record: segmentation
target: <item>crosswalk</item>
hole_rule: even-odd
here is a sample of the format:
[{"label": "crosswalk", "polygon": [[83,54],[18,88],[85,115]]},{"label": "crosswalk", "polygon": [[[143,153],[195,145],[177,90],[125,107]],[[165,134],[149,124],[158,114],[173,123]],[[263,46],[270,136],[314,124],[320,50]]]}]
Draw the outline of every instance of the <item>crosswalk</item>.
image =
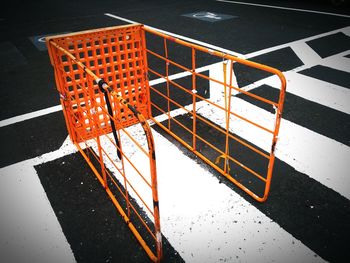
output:
[{"label": "crosswalk", "polygon": [[[283,118],[276,153],[277,158],[295,169],[300,173],[312,178],[326,187],[325,191],[329,188],[340,194],[348,200],[349,196],[350,182],[348,174],[348,164],[350,160],[350,148],[342,143]],[[288,83],[287,92],[316,103],[348,114],[349,90],[343,87],[303,75],[292,70],[285,73]],[[249,115],[250,119],[258,123],[264,122],[264,127],[273,125],[275,115],[238,97],[233,97],[232,102],[232,110],[239,114],[255,113]],[[264,131],[255,130],[239,119],[232,120],[235,125],[230,131],[251,142],[268,152],[271,139]],[[299,261],[310,262],[314,260],[321,260],[314,257],[308,258],[309,253],[304,254],[300,251],[294,251],[299,258],[288,257],[276,259],[266,256],[274,254],[285,256],[283,252],[273,253],[267,249],[263,252],[256,253],[251,252],[255,256],[260,254],[263,258],[254,258],[255,260],[268,262],[277,261],[284,261],[288,258],[292,262]],[[207,104],[199,106],[198,113],[224,128],[225,124],[219,111]],[[227,254],[223,251],[217,253],[217,257],[212,256],[216,251],[211,247],[224,247],[218,239],[216,243],[210,245],[210,253],[204,252],[200,255],[186,258],[190,262],[202,262],[206,258],[210,258],[209,262],[220,262],[220,256]],[[259,81],[259,87],[264,84],[278,89],[277,81],[272,77]],[[215,94],[215,82],[209,93],[216,98],[215,102],[224,105],[222,94]],[[211,75],[216,75],[222,72],[222,62],[213,66]],[[255,229],[248,222],[243,220],[245,229]],[[236,260],[250,262],[254,259],[247,256]],[[228,199],[220,190],[223,199],[215,203],[224,203]],[[279,176],[291,176],[280,171]],[[203,243],[201,248],[196,251],[203,251],[205,247]],[[205,226],[211,229],[212,225],[208,222]],[[255,244],[247,247],[252,248],[260,247]],[[203,216],[194,215],[193,218],[202,218]],[[229,214],[222,218],[233,218]],[[234,258],[223,258],[233,262]],[[233,254],[243,256],[235,251]],[[239,244],[239,241],[235,240],[234,244]],[[195,249],[192,244],[190,251]],[[350,59],[347,64],[350,69]],[[240,218],[237,213],[234,218]],[[314,208],[311,203],[309,209]],[[296,213],[300,212],[304,209],[299,209]],[[204,240],[203,236],[197,240]],[[176,240],[183,240],[178,236]],[[216,234],[220,236],[219,229]],[[250,235],[246,232],[243,236]],[[252,92],[252,86],[248,89]],[[208,200],[205,204],[211,204]],[[281,228],[278,232],[284,232]],[[234,230],[232,235],[238,232]],[[319,213],[328,212],[324,210]],[[346,61],[341,61],[345,65]],[[347,133],[342,134],[347,137]],[[213,184],[209,185],[214,188]]]},{"label": "crosswalk", "polygon": [[[315,127],[304,121],[303,126],[294,122],[295,118],[288,118],[288,113],[283,116],[276,154],[278,161],[283,161],[304,176],[310,177],[325,186],[325,191],[334,191],[346,198],[341,200],[348,203],[350,186],[348,167],[350,159],[350,154],[348,142],[350,135],[347,129],[342,130],[338,137],[330,132],[329,137],[324,135],[327,129],[336,130],[342,126],[346,127],[349,123],[349,105],[350,93],[346,82],[334,84],[323,80],[324,76],[319,79],[301,74],[302,70],[317,65],[321,65],[339,70],[344,75],[348,74],[350,67],[350,60],[346,57],[349,49],[329,57],[321,58],[305,47],[306,43],[296,46],[295,44],[290,46],[296,50],[299,55],[301,50],[309,52],[303,54],[300,59],[304,62],[303,66],[284,72],[287,79],[287,91],[286,100],[291,99],[293,94],[294,98],[305,100],[302,108],[296,108],[302,104],[291,105],[289,115],[295,114],[299,112],[306,115],[314,103],[326,108],[325,112],[335,109],[334,117],[338,122],[336,126],[332,121],[327,122],[327,115],[314,119],[309,117],[308,122],[318,121],[326,128],[310,129],[310,127]],[[260,108],[258,104],[253,102],[246,97],[238,95],[231,101],[238,113],[255,112],[250,117],[253,121],[262,122],[266,125],[273,124],[274,114],[265,109]],[[240,120],[235,120],[236,124],[231,131],[268,152],[270,139],[262,131],[254,130]],[[276,77],[269,77],[258,81],[242,89],[248,90],[254,93],[257,89],[261,88],[260,96],[272,88],[279,89],[279,83]],[[215,116],[218,112],[213,108],[209,109],[201,108],[199,113],[208,118],[212,118],[219,125],[224,127],[225,123]],[[219,75],[221,65],[217,63],[217,68],[212,70]],[[345,35],[349,35],[349,27],[343,30]],[[219,104],[222,99],[220,94],[216,96]],[[280,171],[279,176],[291,176]],[[335,260],[331,257],[324,256],[328,260]],[[350,206],[346,204],[346,212]],[[349,231],[345,224],[344,230]],[[339,240],[346,240],[344,236]],[[329,193],[316,193],[320,195]],[[324,213],[330,212],[324,209]],[[321,214],[322,210],[317,212]],[[343,117],[344,121],[340,121]]]},{"label": "crosswalk", "polygon": [[238,194],[224,184],[220,184],[217,178],[195,161],[184,155],[172,144],[155,131],[155,141],[158,146],[158,166],[159,194],[162,206],[161,211],[162,231],[164,235],[186,262],[251,262],[255,261],[264,262],[295,262],[301,260],[305,262],[323,262],[323,260],[307,247],[250,203],[245,200]]},{"label": "crosswalk", "polygon": [[68,139],[58,150],[34,158],[10,165],[0,169],[0,231],[1,235],[0,242],[0,248],[1,260],[8,263],[21,262],[76,262],[70,246],[64,234],[61,226],[53,210],[38,176],[37,171],[33,166],[51,161],[76,151]]},{"label": "crosswalk", "polygon": [[[186,262],[250,262],[254,261],[265,262],[308,262],[339,259],[333,250],[336,246],[340,251],[345,247],[340,244],[347,238],[334,224],[328,213],[333,213],[334,218],[349,212],[350,183],[347,170],[350,159],[350,148],[345,144],[311,129],[284,118],[282,122],[276,154],[278,166],[275,177],[292,177],[291,171],[295,168],[299,182],[307,185],[299,186],[295,184],[288,187],[299,189],[302,194],[310,187],[310,200],[296,197],[297,192],[288,197],[290,202],[295,202],[305,207],[294,207],[295,211],[280,212],[292,218],[294,213],[300,214],[294,219],[296,224],[308,224],[307,228],[312,228],[310,222],[321,225],[324,229],[320,231],[309,230],[312,234],[318,235],[323,244],[317,246],[310,235],[290,231],[290,226],[281,227],[284,223],[278,216],[266,214],[266,209],[258,210],[256,205],[242,198],[225,185],[218,184],[218,180],[194,161],[185,156],[179,154],[178,150],[155,131],[155,137],[159,155],[158,161],[160,199],[163,205],[162,211],[163,233]],[[285,72],[288,82],[287,95],[302,98],[305,102],[304,108],[294,110],[307,112],[309,104],[315,103],[342,113],[346,119],[349,112],[349,90],[345,87],[297,73],[310,66],[318,65],[333,66],[338,57],[343,58],[344,52],[328,58],[319,58],[318,64],[314,57],[309,63],[306,56],[301,58],[305,65]],[[232,110],[268,127],[274,124],[274,114],[235,94],[232,100]],[[262,131],[256,130],[239,119],[234,119],[235,125],[229,130],[268,152],[271,138]],[[201,102],[198,106],[198,114],[223,127],[225,126],[222,114],[209,104]],[[246,88],[252,92],[263,85],[277,90],[278,84],[273,76],[258,81]],[[217,83],[210,83],[210,99],[221,105],[224,104],[222,94],[216,90]],[[217,63],[209,67],[209,75],[218,77],[222,72],[222,63]],[[350,68],[350,60],[340,59],[341,64],[333,68],[342,69]],[[343,210],[338,212],[326,207],[341,202]],[[328,244],[330,235],[327,231],[338,238],[333,240],[336,244]],[[342,219],[342,231],[350,231]],[[185,112],[176,110],[172,114],[172,117]],[[317,202],[318,198],[327,204],[325,205]],[[169,167],[169,159],[173,164],[175,168]],[[321,217],[326,217],[318,222],[313,222]],[[349,134],[344,133],[345,141]],[[313,217],[311,220],[303,217]],[[296,182],[291,178],[289,182]],[[278,190],[273,187],[272,192]],[[328,200],[320,196],[327,196]],[[311,188],[322,190],[316,191]]]},{"label": "crosswalk", "polygon": [[[271,198],[264,205],[257,204],[242,196],[231,187],[221,183],[210,171],[181,151],[158,131],[153,130],[156,143],[162,232],[169,242],[186,262],[312,262],[337,261],[347,254],[346,247],[350,230],[348,222],[350,214],[350,179],[348,170],[350,161],[350,133],[346,130],[342,134],[332,137],[331,133],[313,129],[311,125],[303,125],[285,116],[282,122],[276,153],[277,161],[275,178],[279,186],[294,188],[287,200],[279,200],[278,195],[282,190],[273,185]],[[23,206],[26,195],[34,189],[38,196],[30,201],[33,207],[43,207],[44,210],[28,212],[29,216],[24,220],[20,220],[14,225],[31,227],[37,233],[49,233],[43,237],[45,242],[34,239],[42,237],[29,232],[25,237],[10,236],[8,242],[16,241],[15,246],[20,247],[36,240],[36,251],[26,252],[27,258],[36,261],[45,249],[47,258],[54,257],[56,252],[64,256],[66,262],[74,262],[73,253],[65,238],[66,233],[61,228],[50,207],[33,167],[75,152],[68,138],[60,149],[29,160],[8,166],[0,169],[0,211],[6,211],[9,207],[9,203],[4,201],[10,199],[13,193],[6,188],[12,184],[14,189],[19,185],[28,187],[16,192],[17,202],[12,203],[13,208]],[[346,122],[350,113],[350,89],[346,87],[349,83],[337,84],[303,74],[302,71],[320,65],[340,71],[344,74],[350,74],[350,50],[344,50],[327,57],[321,57],[307,44],[307,40],[301,40],[288,45],[305,65],[284,72],[287,79],[287,96],[299,98],[305,102],[303,108],[291,108],[291,112],[304,111],[307,115],[309,105],[316,105],[332,111]],[[274,114],[235,93],[232,102],[235,111],[243,111],[259,123],[263,122],[267,126],[273,126]],[[255,130],[236,118],[230,131],[247,140],[262,149],[269,151],[271,138],[262,131]],[[201,102],[198,107],[198,113],[220,126],[225,126],[224,121],[211,105]],[[275,77],[266,77],[242,88],[253,92],[264,86],[273,90],[279,88]],[[210,97],[219,104],[223,104],[222,94],[216,92],[216,83],[210,83]],[[8,250],[9,245],[1,239],[0,250],[2,255],[7,255],[16,261],[18,255]],[[206,66],[210,75],[222,74],[222,62]],[[319,38],[340,32],[349,38],[350,26]],[[41,213],[46,223],[40,224],[32,213]],[[6,222],[8,213],[0,212],[0,222]],[[282,185],[281,180],[295,183],[292,185]],[[289,202],[295,211],[283,206]],[[172,115],[180,115],[184,112],[175,110]],[[138,133],[137,128],[131,127],[134,133]],[[328,127],[328,132],[338,127]],[[17,177],[9,177],[15,171]],[[275,211],[271,204],[279,208]],[[5,229],[0,229],[0,233],[5,233]],[[263,53],[255,52],[255,56]],[[20,210],[12,209],[13,213]],[[29,180],[34,188],[30,187]]]}]

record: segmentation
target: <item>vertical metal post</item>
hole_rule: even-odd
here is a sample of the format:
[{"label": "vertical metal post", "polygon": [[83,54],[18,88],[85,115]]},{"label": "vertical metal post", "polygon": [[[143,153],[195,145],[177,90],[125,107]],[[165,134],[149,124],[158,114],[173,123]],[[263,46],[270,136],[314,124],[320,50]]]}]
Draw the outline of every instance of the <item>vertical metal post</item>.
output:
[{"label": "vertical metal post", "polygon": [[166,66],[166,82],[167,98],[167,106],[168,124],[168,129],[171,130],[170,107],[170,99],[169,101],[170,96],[169,79],[169,67],[168,54],[167,41],[164,37],[164,49],[166,61],[165,60]]},{"label": "vertical metal post", "polygon": [[[230,172],[229,161],[228,157],[230,154],[229,143],[230,123],[230,116],[231,106],[232,88],[232,84],[233,66],[233,62],[231,59],[230,68],[229,84],[227,85],[226,79],[227,77],[227,61],[225,62],[224,60],[224,85],[225,93],[224,91],[225,97],[225,105],[226,115],[225,117],[226,121],[225,148],[224,169],[225,174]],[[227,91],[226,93],[227,88],[229,89],[228,96],[227,95]]]},{"label": "vertical metal post", "polygon": [[196,111],[196,95],[197,91],[196,82],[196,77],[195,73],[196,67],[196,51],[193,47],[192,50],[192,100],[193,108],[192,112],[193,116],[193,122],[192,126],[193,130],[193,138],[192,143],[193,151],[196,151],[196,131],[197,129],[196,124],[197,120]]}]

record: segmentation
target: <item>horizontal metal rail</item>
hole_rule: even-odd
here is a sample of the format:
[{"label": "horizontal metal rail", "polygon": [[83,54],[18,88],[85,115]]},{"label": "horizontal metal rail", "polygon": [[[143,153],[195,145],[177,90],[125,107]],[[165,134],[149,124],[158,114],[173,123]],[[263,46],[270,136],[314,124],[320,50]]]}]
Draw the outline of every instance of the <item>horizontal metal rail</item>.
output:
[{"label": "horizontal metal rail", "polygon": [[[143,28],[149,36],[163,38],[164,52],[146,49],[148,56],[152,56],[164,62],[165,71],[165,75],[160,72],[149,64],[148,71],[166,81],[166,92],[161,92],[155,87],[150,87],[153,93],[167,101],[167,105],[165,109],[158,105],[155,101],[151,101],[151,106],[161,112],[168,117],[167,125],[158,122],[155,118],[151,117],[153,121],[177,140],[232,182],[259,202],[264,202],[267,198],[269,193],[275,157],[275,148],[277,141],[283,109],[286,87],[286,80],[283,74],[277,69],[261,64],[243,59],[237,57],[181,40],[146,27]],[[235,86],[232,83],[232,73],[235,64],[240,64],[276,75],[280,81],[280,92],[278,102],[272,101]],[[246,117],[231,110],[231,104],[232,90],[243,94],[274,107],[276,111],[274,124],[274,128],[266,127]],[[234,134],[230,132],[230,122],[232,126],[232,116],[252,125],[257,128],[272,135],[270,152],[268,154],[250,143],[244,141]],[[260,174],[230,155],[229,142],[231,139],[268,160],[266,176]],[[196,54],[200,52],[223,59],[223,67],[224,81],[211,76],[207,76],[196,71]],[[201,78],[221,85],[224,89],[224,98],[225,106],[220,105],[204,97],[199,95],[197,91],[196,80]],[[234,178],[229,171],[229,162],[234,163],[247,171],[265,184],[263,193],[260,195],[251,190],[245,185]],[[212,107],[223,112],[225,117],[225,124],[222,126],[216,124],[197,113],[196,104],[197,99],[205,102]],[[209,127],[214,129],[226,137],[223,151],[202,137],[197,134],[197,122],[201,122]],[[168,53],[168,42],[172,42],[177,44],[182,47],[187,47],[191,52],[191,56],[187,57],[193,62],[191,68],[183,65],[170,59]],[[192,78],[192,82],[186,87],[169,78],[169,64],[188,73]],[[215,162],[196,149],[196,143],[198,139],[219,154],[218,159],[223,157],[225,166],[221,167]],[[193,120],[190,128],[170,116],[170,105],[180,108],[189,114]],[[188,105],[183,105],[175,100],[169,95],[172,89],[178,89],[192,97],[192,110],[188,110]],[[171,127],[171,120],[193,136],[192,142],[186,141],[173,131]],[[230,70],[225,69],[229,63]],[[229,78],[226,77],[230,73]]]}]

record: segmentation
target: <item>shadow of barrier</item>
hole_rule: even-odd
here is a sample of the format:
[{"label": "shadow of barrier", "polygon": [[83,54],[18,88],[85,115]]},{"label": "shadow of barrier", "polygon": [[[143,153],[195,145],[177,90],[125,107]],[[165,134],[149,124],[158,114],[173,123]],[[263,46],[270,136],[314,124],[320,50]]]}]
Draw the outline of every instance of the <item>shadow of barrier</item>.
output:
[{"label": "shadow of barrier", "polygon": [[[242,59],[180,40],[137,24],[133,24],[47,37],[46,41],[52,65],[69,136],[96,176],[131,230],[152,261],[159,262],[162,257],[162,239],[160,223],[155,151],[154,143],[149,121],[156,124],[225,177],[258,201],[265,201],[269,193],[274,161],[274,153],[281,119],[286,85],[285,79],[281,72],[273,68]],[[273,101],[238,87],[235,80],[234,69],[239,64],[278,76],[281,86],[277,101]],[[259,112],[248,110],[251,106],[236,97],[238,93],[273,107],[275,114],[271,117],[260,117]],[[216,62],[210,66],[204,66],[209,62]],[[202,89],[206,85],[211,88]],[[266,143],[269,148],[266,152]]]}]

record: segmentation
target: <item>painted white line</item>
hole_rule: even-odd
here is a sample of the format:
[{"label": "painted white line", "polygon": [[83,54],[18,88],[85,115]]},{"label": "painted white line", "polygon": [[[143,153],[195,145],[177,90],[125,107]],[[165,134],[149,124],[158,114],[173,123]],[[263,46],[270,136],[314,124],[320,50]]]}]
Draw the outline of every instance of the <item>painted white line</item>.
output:
[{"label": "painted white line", "polygon": [[350,18],[350,16],[349,15],[345,15],[343,14],[326,12],[311,10],[306,9],[294,8],[278,6],[269,5],[253,3],[245,2],[234,1],[224,0],[215,0],[218,2],[223,2],[232,4],[236,4],[245,5],[262,7],[267,8],[277,9],[293,11],[302,12],[319,14],[324,15],[336,16],[341,17]]},{"label": "painted white line", "polygon": [[[335,69],[338,69],[347,72],[350,70],[347,66],[349,62],[345,60],[348,59],[343,57],[349,54],[350,54],[350,49],[346,51],[342,52],[326,58],[321,59],[316,65],[312,63],[300,66],[295,68],[288,71],[286,72],[299,72],[301,71],[317,65],[322,65],[327,66],[332,68],[334,65]],[[263,81],[265,80],[261,80],[259,81]]]},{"label": "painted white line", "polygon": [[[185,71],[178,73],[168,76],[169,80],[174,80],[192,75],[192,73],[188,71]],[[165,83],[166,81],[166,79],[162,78],[157,78],[159,79],[150,80],[149,83],[150,86],[153,86],[161,83]],[[202,73],[202,72],[210,70],[214,64],[205,66],[195,69],[195,72],[198,73]]]},{"label": "painted white line", "polygon": [[[239,54],[233,51],[222,49],[220,51],[230,54],[237,54],[237,56],[244,57],[247,59],[270,52],[287,47],[291,47],[299,50],[299,53],[302,52],[300,47],[304,45],[305,42],[326,36],[341,32],[347,35],[350,35],[350,26],[342,28],[313,36],[302,39],[288,43],[265,49],[255,52],[250,53],[246,55]],[[52,107],[29,113],[21,115],[11,118],[0,121],[0,128],[9,125],[19,122],[38,117],[58,111],[62,110],[61,105],[57,105]],[[107,13],[105,15],[130,23],[137,23],[134,21]],[[171,76],[168,78],[175,79],[183,77],[190,75],[186,72],[182,72]],[[264,81],[263,80],[243,88],[246,90],[250,90],[260,85]],[[218,63],[213,63],[215,64],[208,65],[196,70],[196,72],[202,72],[211,68]],[[154,29],[167,34],[181,38],[185,40],[188,39],[179,35],[173,34],[169,32],[155,28]],[[165,82],[165,80],[160,78],[155,80],[150,81],[150,85],[154,85]],[[293,71],[298,71],[311,67],[310,63],[297,68],[293,69]],[[196,41],[192,42],[201,45],[206,45],[206,43],[199,41],[194,40]],[[327,58],[332,66],[334,56]],[[342,65],[347,66],[347,62],[344,58]],[[336,55],[347,55],[347,51]],[[221,49],[215,46],[211,46],[211,48],[220,50]],[[306,58],[306,54],[302,57]],[[319,60],[322,62],[327,60]]]},{"label": "painted white line", "polygon": [[39,179],[34,166],[54,160],[78,151],[67,136],[67,138],[58,150],[44,154],[40,156],[17,163],[0,169],[0,212],[0,234],[0,251],[1,259],[6,262],[75,262],[74,256],[57,219]]},{"label": "painted white line", "polygon": [[344,31],[343,33],[346,35],[350,37],[350,28],[349,26],[348,30]]},{"label": "painted white line", "polygon": [[[153,130],[156,146],[159,196],[161,201],[161,216],[162,232],[175,249],[179,252],[186,262],[235,262],[239,259],[248,262],[295,262],[299,260],[306,262],[323,262],[322,258],[315,257],[315,253],[308,248],[260,211],[225,185],[219,183],[218,179],[196,162],[180,152],[178,148],[157,132]],[[0,213],[2,225],[0,225],[3,241],[0,247],[3,258],[21,262],[25,259],[31,259],[38,263],[42,258],[53,263],[55,258],[60,262],[74,262],[74,257],[51,208],[33,166],[51,161],[77,151],[68,138],[59,150],[0,169],[0,186],[6,187],[0,191],[0,208],[7,213]],[[139,167],[147,167],[149,163],[142,155],[130,145],[125,145],[123,139],[123,151],[133,154],[133,159]],[[144,133],[138,125],[127,128],[137,139]],[[11,198],[13,189],[19,190],[18,203],[7,203]],[[115,147],[110,147],[106,150],[115,155]],[[28,204],[28,197],[32,206],[22,207],[24,203]],[[146,202],[152,204],[152,198],[145,198]],[[131,195],[137,200],[139,198],[130,191]],[[107,167],[116,173],[114,167]],[[12,251],[21,251],[13,255]],[[193,184],[197,185],[194,191]],[[141,187],[140,191],[147,189]]]},{"label": "painted white line", "polygon": [[[182,153],[176,146],[156,131],[152,130],[156,148],[157,167],[159,198],[161,205],[160,210],[162,233],[186,262],[257,262],[323,262],[322,258],[315,257],[315,253],[308,248],[251,204],[224,184],[220,184],[218,178],[214,177],[211,173],[198,163]],[[150,190],[135,172],[127,164],[125,168],[128,179],[137,190],[149,207],[152,207],[152,198]],[[135,146],[122,139],[123,145],[123,151],[128,155],[132,155],[134,164],[140,169],[148,167],[149,161]],[[126,128],[136,138],[142,138],[143,130],[138,125]],[[109,141],[101,139],[103,146],[110,155],[115,155],[115,149]],[[107,160],[106,165],[119,179],[124,180]],[[133,191],[129,189],[129,194],[144,208],[143,204]],[[147,144],[145,139],[143,145]]]},{"label": "painted white line", "polygon": [[[276,149],[276,157],[285,162],[300,172],[306,174],[326,186],[334,190],[345,197],[350,200],[350,178],[348,175],[348,165],[350,162],[350,147],[287,120],[283,119],[281,123],[279,138]],[[269,152],[272,139],[271,135],[237,118],[233,117],[231,124],[230,131],[247,140],[259,147]],[[231,102],[232,106],[232,111],[245,117],[266,127],[273,127],[274,123],[275,115],[243,100],[237,97],[233,97]],[[203,116],[210,119],[218,125],[225,127],[225,121],[221,110],[208,105],[205,107],[200,108],[197,112]],[[211,89],[210,92],[211,97],[215,98],[218,104],[223,105],[222,88],[221,90]],[[349,109],[344,104],[344,108]]]},{"label": "painted white line", "polygon": [[347,51],[342,53],[335,56],[333,56],[323,59],[320,64],[331,68],[343,71],[348,72],[350,73],[350,58],[344,57],[345,56],[350,54],[350,50]]},{"label": "painted white line", "polygon": [[291,44],[290,46],[299,58],[305,65],[300,68],[290,70],[295,72],[318,65],[323,65],[332,68],[347,72],[350,72],[350,59],[345,57],[350,54],[350,49],[325,58],[321,58],[309,45],[302,41],[298,41]]},{"label": "painted white line", "polygon": [[57,105],[52,107],[51,107],[33,112],[21,115],[7,119],[0,121],[0,128],[3,127],[20,122],[45,115],[62,110],[62,109],[61,105]]},{"label": "painted white line", "polygon": [[[283,44],[253,52],[245,55],[237,52],[212,45],[207,43],[183,36],[173,33],[160,29],[146,25],[147,26],[152,29],[187,41],[206,47],[213,49],[232,55],[242,58],[248,59],[253,57],[267,53],[280,49],[288,47],[295,44],[307,42],[315,39],[327,36],[341,32],[346,35],[350,35],[350,26],[339,29],[334,30],[316,35],[302,39]],[[129,23],[139,23],[134,21],[118,16],[108,13],[105,13],[105,15]],[[241,4],[246,4],[245,2]]]},{"label": "painted white line", "polygon": [[181,255],[186,262],[235,262],[239,261],[248,262],[294,262],[299,260],[305,262],[322,262],[322,258],[314,257],[315,253],[309,249],[252,205],[230,189],[225,185],[219,183],[218,179],[196,162],[183,154],[170,142],[154,130],[155,142],[158,147],[158,176],[159,196],[162,204],[161,211],[162,232],[168,240]]},{"label": "painted white line", "polygon": [[[284,74],[287,80],[288,93],[291,93],[300,97],[317,103],[325,106],[345,113],[350,115],[350,90],[346,88],[310,77],[291,71],[289,72],[285,72]],[[279,80],[275,77],[269,77],[260,83],[266,84],[277,89],[280,89]]]},{"label": "painted white line", "polygon": [[[149,27],[149,28],[160,32],[177,38],[196,44],[212,49],[214,49],[222,52],[228,54],[242,58],[244,58],[244,55],[237,52],[236,52],[226,49],[207,43],[197,40],[184,36],[170,32],[160,29],[147,25],[145,26]],[[105,15],[110,17],[116,19],[127,22],[128,23],[140,23],[135,21],[134,21],[115,15],[109,13],[105,13]]]},{"label": "painted white line", "polygon": [[0,169],[0,234],[0,253],[2,262],[75,262],[75,258],[52,208],[35,170],[34,165],[46,162],[66,155],[76,151],[67,139],[60,150],[43,155],[39,157],[20,162]]},{"label": "painted white line", "polygon": [[246,60],[247,59],[264,54],[277,50],[288,47],[290,47],[295,44],[301,42],[307,42],[313,40],[331,35],[338,33],[343,33],[347,35],[350,34],[350,26],[348,26],[343,28],[330,31],[316,35],[298,40],[283,44],[279,45],[269,48],[264,49],[254,52],[245,55]]},{"label": "painted white line", "polygon": [[[0,128],[20,122],[35,118],[42,116],[62,110],[62,106],[61,105],[57,105],[52,107],[25,114],[10,118],[0,121]],[[174,80],[188,76],[189,76],[193,73],[187,72],[182,72],[171,75],[169,77],[170,80]],[[166,82],[167,81],[163,78],[160,78],[152,80],[149,83],[151,86],[159,84]],[[205,66],[196,69],[196,72],[199,73],[206,71],[210,69],[212,65],[207,65],[209,66]]]},{"label": "painted white line", "polygon": [[[350,114],[350,90],[344,87],[297,73],[303,70],[310,68],[316,65],[322,65],[347,72],[350,72],[350,59],[343,56],[350,54],[350,50],[345,51],[323,59],[319,56],[304,42],[294,42],[291,47],[297,55],[304,62],[303,66],[291,70],[283,73],[287,80],[287,89],[288,93],[291,93],[303,98],[323,105],[345,113]],[[280,88],[280,81],[275,75],[258,81],[241,88],[247,91],[251,90],[265,84],[278,89]],[[214,71],[214,67],[212,67],[211,71]]]},{"label": "painted white line", "polygon": [[[19,162],[12,165],[25,166],[34,166],[49,162],[65,156],[73,153],[77,152],[77,149],[70,139],[69,136],[67,136],[61,147],[57,150],[46,153],[36,157]],[[80,146],[83,149],[85,149],[85,144],[81,143]],[[1,171],[7,167],[2,167],[4,168],[0,168],[0,174],[3,172]]]},{"label": "painted white line", "polygon": [[298,57],[303,63],[305,65],[313,65],[317,65],[322,59],[307,43],[303,41],[299,41],[291,44],[290,46],[295,53]]},{"label": "painted white line", "polygon": [[76,262],[74,256],[58,221],[42,186],[35,169],[31,166],[25,165],[12,165],[1,170],[0,179],[0,234],[0,252],[2,262]]}]

